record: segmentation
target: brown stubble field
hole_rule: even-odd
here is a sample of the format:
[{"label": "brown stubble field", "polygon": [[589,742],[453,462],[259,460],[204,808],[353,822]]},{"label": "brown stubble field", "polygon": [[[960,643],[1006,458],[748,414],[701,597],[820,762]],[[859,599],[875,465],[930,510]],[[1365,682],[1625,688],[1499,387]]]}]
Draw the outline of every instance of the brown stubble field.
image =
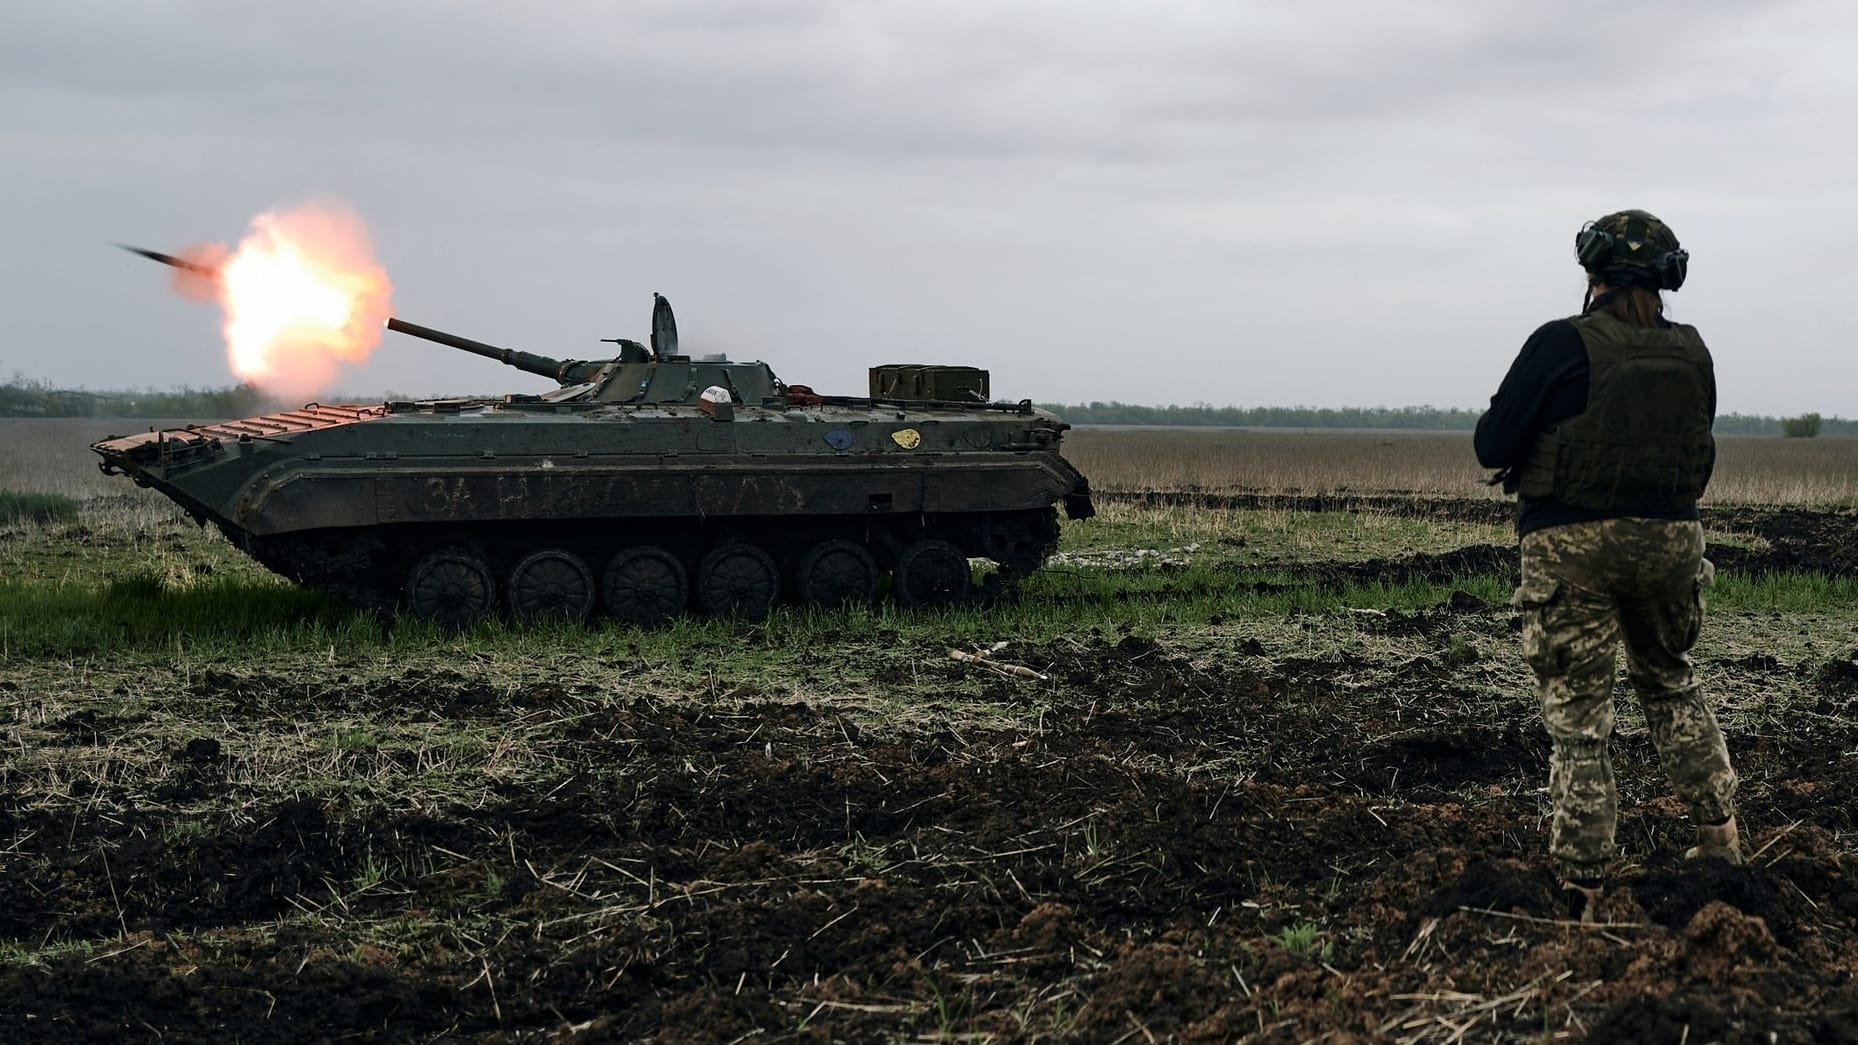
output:
[{"label": "brown stubble field", "polygon": [[[1491,473],[1477,466],[1469,433],[1286,431],[1175,428],[1146,430],[1095,426],[1068,434],[1067,453],[1100,489],[1308,495],[1354,494],[1503,499],[1502,491],[1485,485]],[[1705,503],[1728,504],[1858,506],[1858,438],[1791,439],[1761,436],[1719,437],[1719,464]]]},{"label": "brown stubble field", "polygon": [[[1543,867],[1545,741],[1514,646],[1513,541],[1462,435],[1084,430],[1066,445],[1104,495],[1100,519],[1067,525],[1063,553],[1013,604],[940,614],[781,612],[764,624],[692,621],[669,629],[489,627],[457,636],[379,625],[283,588],[156,498],[97,475],[83,444],[136,422],[0,422],[0,490],[60,492],[79,501],[77,523],[0,523],[0,857],[0,1020],[8,1040],[1063,1041],[1842,1041],[1858,1039],[1858,889],[1852,796],[1858,777],[1858,590],[1851,441],[1727,439],[1707,521],[1721,577],[1699,655],[1741,772],[1753,866],[1684,865],[1682,821],[1629,697],[1616,741],[1626,862],[1599,929],[1574,926]],[[1043,677],[988,671],[947,655],[1005,643],[994,655]]]}]

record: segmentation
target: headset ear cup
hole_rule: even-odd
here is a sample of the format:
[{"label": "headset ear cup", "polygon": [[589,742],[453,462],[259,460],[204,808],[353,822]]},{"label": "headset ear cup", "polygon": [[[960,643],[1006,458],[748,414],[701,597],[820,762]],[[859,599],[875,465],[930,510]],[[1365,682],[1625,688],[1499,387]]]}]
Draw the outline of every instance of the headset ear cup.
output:
[{"label": "headset ear cup", "polygon": [[1657,263],[1656,272],[1661,289],[1674,291],[1680,289],[1687,277],[1688,252],[1680,248],[1663,254]]},{"label": "headset ear cup", "polygon": [[1577,236],[1576,244],[1577,260],[1584,269],[1593,270],[1610,255],[1613,243],[1613,236],[1608,232],[1589,223],[1581,229]]}]

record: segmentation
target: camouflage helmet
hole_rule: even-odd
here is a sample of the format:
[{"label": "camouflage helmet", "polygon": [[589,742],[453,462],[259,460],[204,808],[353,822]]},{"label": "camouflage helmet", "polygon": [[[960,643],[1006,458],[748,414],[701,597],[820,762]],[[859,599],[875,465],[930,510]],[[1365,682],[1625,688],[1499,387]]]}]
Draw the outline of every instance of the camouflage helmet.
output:
[{"label": "camouflage helmet", "polygon": [[1644,210],[1631,209],[1609,214],[1588,223],[1577,233],[1576,250],[1578,261],[1592,276],[1611,285],[1636,284],[1654,290],[1678,290],[1686,278],[1688,255],[1668,225]]}]

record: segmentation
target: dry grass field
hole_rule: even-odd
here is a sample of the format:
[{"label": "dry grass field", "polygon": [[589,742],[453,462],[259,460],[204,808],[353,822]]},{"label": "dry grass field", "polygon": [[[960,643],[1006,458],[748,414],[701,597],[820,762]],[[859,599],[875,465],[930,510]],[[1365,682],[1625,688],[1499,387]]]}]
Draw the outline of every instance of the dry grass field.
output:
[{"label": "dry grass field", "polygon": [[[1086,429],[1066,445],[1104,495],[1098,518],[1066,524],[1061,553],[1011,601],[914,614],[884,603],[830,614],[784,607],[764,622],[688,619],[660,629],[491,623],[460,634],[380,620],[272,577],[159,497],[97,473],[87,442],[146,422],[0,422],[0,490],[73,498],[77,518],[0,520],[0,1041],[981,1042],[1841,1042],[1858,1040],[1858,553],[1851,441],[1727,439],[1706,523],[1719,573],[1698,661],[1738,765],[1750,866],[1682,861],[1688,831],[1628,688],[1614,741],[1624,856],[1598,927],[1577,925],[1544,862],[1546,743],[1516,646],[1514,539],[1505,506],[1470,461],[1468,436]],[[982,650],[1015,672],[949,656]]]},{"label": "dry grass field", "polygon": [[[1393,495],[1503,499],[1501,491],[1484,484],[1491,473],[1478,467],[1468,433],[1280,431],[1238,431],[1226,429],[1151,429],[1103,427],[1078,430],[1067,435],[1067,453],[1100,490],[1321,495]],[[1720,437],[1719,462],[1706,502],[1727,504],[1858,505],[1858,438],[1791,439],[1754,436]]]},{"label": "dry grass field", "polygon": [[188,423],[141,419],[30,419],[0,418],[0,491],[66,496],[84,507],[87,517],[136,528],[180,517],[171,502],[148,491],[138,489],[120,478],[103,476],[97,466],[99,460],[89,449],[90,443],[114,435],[134,433],[151,426]]}]

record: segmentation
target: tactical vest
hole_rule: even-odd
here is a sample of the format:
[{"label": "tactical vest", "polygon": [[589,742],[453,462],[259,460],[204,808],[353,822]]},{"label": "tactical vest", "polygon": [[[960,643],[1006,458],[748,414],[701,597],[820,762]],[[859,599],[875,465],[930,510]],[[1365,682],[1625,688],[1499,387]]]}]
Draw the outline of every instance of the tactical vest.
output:
[{"label": "tactical vest", "polygon": [[1598,510],[1677,512],[1694,506],[1706,487],[1714,465],[1711,398],[1713,363],[1696,328],[1680,324],[1651,328],[1631,325],[1601,310],[1571,319],[1585,346],[1591,371],[1586,411],[1540,435],[1519,480],[1518,492],[1527,497],[1547,497],[1576,507]]}]

